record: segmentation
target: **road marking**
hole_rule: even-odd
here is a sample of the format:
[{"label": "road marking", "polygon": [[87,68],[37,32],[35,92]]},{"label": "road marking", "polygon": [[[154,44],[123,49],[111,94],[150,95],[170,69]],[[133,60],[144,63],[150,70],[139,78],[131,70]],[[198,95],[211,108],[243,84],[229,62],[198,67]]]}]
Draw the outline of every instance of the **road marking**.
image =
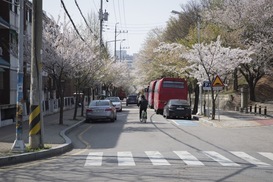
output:
[{"label": "road marking", "polygon": [[269,158],[267,159],[273,160],[273,153],[265,152],[259,152],[259,154],[264,155],[262,156]]},{"label": "road marking", "polygon": [[252,164],[260,167],[268,167],[272,165],[263,162],[251,156],[244,152],[232,151],[234,152],[230,152],[235,155],[236,155],[236,156],[241,158],[245,160],[246,161],[247,161]]},{"label": "road marking", "polygon": [[[173,151],[186,165],[191,166],[204,166],[205,164],[197,159],[197,158],[187,151]],[[217,162],[223,166],[236,166],[234,167],[241,166],[241,165],[235,162],[234,162],[218,153],[214,151],[203,151],[202,153]],[[121,151],[116,153],[117,154],[117,158],[118,166],[136,166],[137,164],[135,163],[133,155],[131,151]],[[145,153],[148,157],[153,165],[158,166],[171,165],[165,157],[158,151],[145,151]],[[255,165],[258,167],[270,167],[271,165],[263,162],[249,155],[244,152],[236,151],[230,152],[230,153],[242,159],[247,161],[250,164]],[[103,152],[91,152],[87,155],[86,160],[84,166],[102,166],[103,158]],[[273,153],[263,152],[257,152],[261,155],[271,160],[273,160]],[[107,156],[105,156],[105,160],[107,160]]]},{"label": "road marking", "polygon": [[165,159],[164,158],[162,154],[161,154],[157,151],[145,151],[146,155],[148,156],[151,161],[153,165],[158,165],[156,166],[163,165],[170,165],[170,163]]},{"label": "road marking", "polygon": [[199,166],[203,166],[204,164],[198,160],[195,156],[191,155],[189,152],[185,151],[175,151],[173,152],[181,158],[179,159],[181,159],[188,165]]},{"label": "road marking", "polygon": [[90,152],[88,155],[84,166],[101,166],[102,164],[102,160],[103,152]]},{"label": "road marking", "polygon": [[123,152],[118,152],[118,165],[121,166],[135,166],[135,164],[132,153],[128,151],[127,152],[125,151]]},{"label": "road marking", "polygon": [[191,126],[197,126],[199,125],[195,122],[188,120],[170,120],[173,121],[176,125]]},{"label": "road marking", "polygon": [[203,153],[212,159],[224,166],[240,166],[240,165],[234,162],[218,153],[213,151],[203,151]]}]

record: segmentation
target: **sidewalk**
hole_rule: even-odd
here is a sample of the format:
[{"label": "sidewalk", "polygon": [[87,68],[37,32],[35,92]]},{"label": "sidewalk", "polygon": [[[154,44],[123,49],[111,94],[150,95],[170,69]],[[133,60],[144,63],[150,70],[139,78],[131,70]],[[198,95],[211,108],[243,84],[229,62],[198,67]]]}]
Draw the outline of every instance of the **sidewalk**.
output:
[{"label": "sidewalk", "polygon": [[205,116],[194,116],[197,117],[199,121],[214,127],[223,128],[227,128],[246,127],[251,127],[266,126],[273,125],[273,116],[269,115],[266,116],[252,113],[244,113],[237,111],[220,111],[220,115],[219,116],[217,112],[214,120],[213,120]]},{"label": "sidewalk", "polygon": [[[16,129],[15,124],[10,125],[6,126],[0,128],[0,167],[5,165],[9,165],[17,163],[49,157],[62,154],[72,149],[72,145],[71,141],[65,134],[75,127],[80,124],[84,121],[84,117],[77,115],[77,120],[72,120],[74,112],[73,108],[72,110],[68,110],[64,112],[64,118],[63,125],[59,125],[59,113],[54,114],[52,115],[44,116],[44,139],[43,137],[45,147],[51,147],[47,149],[36,152],[12,153],[11,150],[12,146],[16,138]],[[29,138],[28,134],[29,128],[28,122],[27,121],[23,123],[23,141],[27,147],[29,143]],[[78,108],[78,114],[80,111]]]}]

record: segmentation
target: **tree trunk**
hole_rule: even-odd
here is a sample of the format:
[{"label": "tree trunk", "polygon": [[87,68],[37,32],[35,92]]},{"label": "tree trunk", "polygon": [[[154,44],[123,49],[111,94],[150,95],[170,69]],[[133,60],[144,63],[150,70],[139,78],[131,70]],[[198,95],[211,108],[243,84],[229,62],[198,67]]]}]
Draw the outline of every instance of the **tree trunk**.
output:
[{"label": "tree trunk", "polygon": [[248,82],[249,90],[249,97],[251,101],[256,101],[255,90],[255,83],[253,83],[253,79],[250,79],[249,84]]},{"label": "tree trunk", "polygon": [[194,90],[195,94],[194,106],[193,109],[192,114],[196,114],[198,111],[199,96],[199,87],[196,83],[196,85]]},{"label": "tree trunk", "polygon": [[233,73],[234,82],[233,83],[233,89],[234,91],[238,91],[238,70],[236,67]]},{"label": "tree trunk", "polygon": [[85,94],[84,93],[86,92],[83,92],[83,94],[81,100],[81,116],[85,115],[84,114],[84,102]]},{"label": "tree trunk", "polygon": [[216,104],[215,103],[216,99],[214,97],[214,91],[212,86],[211,88],[211,92],[212,106],[212,114],[211,119],[214,120],[215,119],[216,109]]},{"label": "tree trunk", "polygon": [[60,108],[59,123],[61,125],[63,125],[63,118],[64,104],[64,95],[65,94],[61,93],[60,98]]},{"label": "tree trunk", "polygon": [[73,120],[76,120],[77,115],[77,111],[79,102],[79,97],[77,89],[76,90],[76,97],[74,111]]}]

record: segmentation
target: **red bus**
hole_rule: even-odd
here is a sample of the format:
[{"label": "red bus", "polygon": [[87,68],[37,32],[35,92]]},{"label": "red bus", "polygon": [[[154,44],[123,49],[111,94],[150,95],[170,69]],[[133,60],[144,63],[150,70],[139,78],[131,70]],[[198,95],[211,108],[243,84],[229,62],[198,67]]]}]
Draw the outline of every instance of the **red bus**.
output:
[{"label": "red bus", "polygon": [[187,100],[188,92],[188,87],[187,82],[185,79],[179,78],[163,78],[159,80],[158,80],[155,87],[154,94],[154,109],[157,114],[162,113],[163,113],[163,109],[166,102],[170,99],[180,99]]},{"label": "red bus", "polygon": [[149,108],[154,108],[154,91],[157,80],[153,80],[155,81],[151,81],[149,86],[148,93],[148,104]]}]

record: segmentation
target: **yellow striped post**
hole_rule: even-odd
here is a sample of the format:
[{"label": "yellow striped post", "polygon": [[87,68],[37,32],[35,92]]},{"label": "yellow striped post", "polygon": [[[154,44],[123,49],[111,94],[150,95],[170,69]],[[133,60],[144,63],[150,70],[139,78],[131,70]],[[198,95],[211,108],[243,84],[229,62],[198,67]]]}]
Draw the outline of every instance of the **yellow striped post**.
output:
[{"label": "yellow striped post", "polygon": [[29,135],[31,139],[30,142],[30,147],[33,148],[40,148],[41,129],[41,118],[40,116],[41,112],[40,107],[39,105],[35,105],[31,106],[31,112],[29,116]]}]

